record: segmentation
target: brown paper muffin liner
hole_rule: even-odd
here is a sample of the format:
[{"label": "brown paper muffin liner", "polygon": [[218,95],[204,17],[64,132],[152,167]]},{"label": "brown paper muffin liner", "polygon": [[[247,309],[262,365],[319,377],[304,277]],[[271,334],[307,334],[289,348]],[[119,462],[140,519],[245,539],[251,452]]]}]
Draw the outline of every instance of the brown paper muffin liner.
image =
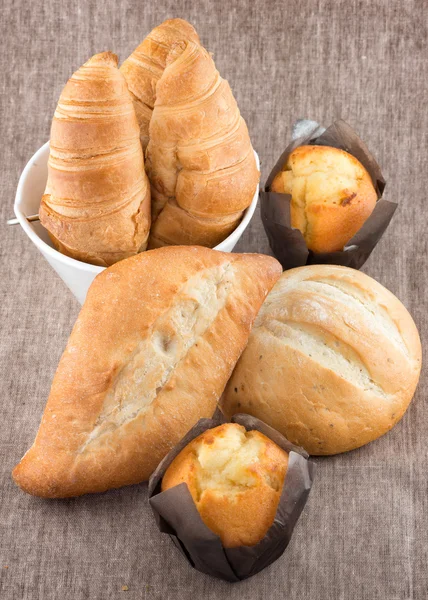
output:
[{"label": "brown paper muffin liner", "polygon": [[313,482],[314,463],[308,460],[309,455],[303,449],[292,444],[278,432],[261,421],[249,415],[243,414],[235,415],[230,421],[242,425],[249,431],[254,429],[261,432],[289,453],[289,464],[274,522],[262,540],[255,546],[243,546],[235,548],[224,548],[219,537],[204,524],[201,518],[186,484],[182,484],[161,493],[161,482],[164,474],[173,460],[186,445],[206,430],[227,422],[219,410],[212,419],[201,419],[163,460],[151,477],[149,483],[149,501],[160,531],[169,535],[192,567],[206,574],[231,582],[236,582],[251,577],[278,559],[287,547],[295,525],[306,503]]},{"label": "brown paper muffin liner", "polygon": [[[315,264],[336,264],[360,269],[368,258],[389,224],[397,207],[396,203],[386,200],[382,197],[385,186],[385,182],[378,164],[364,143],[346,122],[339,120],[326,129],[314,121],[300,120],[293,125],[292,141],[282,154],[267,179],[264,191],[260,191],[261,218],[273,253],[285,270],[301,266]],[[362,227],[348,243],[342,251],[326,253],[315,253],[308,249],[302,234],[299,230],[291,227],[290,212],[291,195],[271,192],[270,187],[274,178],[284,165],[290,153],[296,148],[303,145],[321,145],[334,147],[344,150],[357,158],[369,173],[378,197],[375,209]]]}]

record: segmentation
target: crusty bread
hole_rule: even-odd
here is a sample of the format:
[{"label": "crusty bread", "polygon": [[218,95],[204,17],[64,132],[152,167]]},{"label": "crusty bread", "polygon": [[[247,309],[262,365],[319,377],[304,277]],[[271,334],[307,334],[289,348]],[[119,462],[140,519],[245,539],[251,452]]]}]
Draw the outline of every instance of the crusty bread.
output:
[{"label": "crusty bread", "polygon": [[219,75],[212,58],[206,50],[196,43],[190,42],[175,45],[168,56],[167,65],[156,87],[156,100],[149,128],[150,137],[146,157],[146,168],[151,183],[153,220],[149,241],[149,248],[178,244],[191,245],[195,244],[213,247],[226,238],[237,226],[245,209],[250,205],[257,187],[259,173],[246,124],[241,115],[228,83]]},{"label": "crusty bread", "polygon": [[225,390],[223,408],[228,417],[237,412],[246,412],[259,418],[277,429],[292,442],[305,448],[309,453],[317,455],[339,453],[359,447],[383,435],[401,419],[415,391],[421,367],[421,346],[417,329],[409,313],[396,297],[373,279],[358,271],[340,266],[315,265],[291,270],[284,273],[271,292],[258,315],[247,346]]},{"label": "crusty bread", "polygon": [[149,125],[156,96],[156,86],[165,68],[168,54],[174,44],[181,41],[191,41],[199,43],[199,37],[192,25],[183,19],[176,18],[167,20],[153,29],[143,41],[123,63],[120,69],[126,80],[133,98],[135,110],[140,128],[140,136],[142,147],[146,149],[149,139]]},{"label": "crusty bread", "polygon": [[279,193],[291,194],[291,225],[302,232],[309,249],[317,253],[338,251],[343,249],[346,244],[359,230],[372,212],[376,204],[377,196],[369,174],[360,162],[352,155],[342,150],[326,146],[299,146],[290,154],[283,170],[277,174],[271,186],[271,191]]},{"label": "crusty bread", "polygon": [[202,519],[207,526],[220,537],[225,547],[252,546],[258,543],[264,536],[274,520],[288,465],[288,454],[267,437],[257,431],[246,431],[244,427],[237,424],[228,423],[206,431],[191,442],[181,451],[168,468],[162,480],[162,492],[182,483],[186,483]]},{"label": "crusty bread", "polygon": [[144,161],[139,136],[139,129],[131,97],[124,78],[117,68],[117,57],[109,51],[93,56],[71,77],[61,94],[52,122],[47,184],[39,212],[40,219],[59,251],[76,259],[105,267],[146,249],[150,225],[150,187],[144,168]]},{"label": "crusty bread", "polygon": [[163,457],[200,418],[211,416],[235,364],[247,341],[252,322],[268,292],[280,275],[281,267],[275,259],[261,255],[222,253],[199,247],[177,247],[150,251],[120,262],[98,275],[91,286],[55,375],[41,425],[33,445],[12,473],[16,483],[30,494],[48,497],[66,497],[101,491],[146,480]]}]

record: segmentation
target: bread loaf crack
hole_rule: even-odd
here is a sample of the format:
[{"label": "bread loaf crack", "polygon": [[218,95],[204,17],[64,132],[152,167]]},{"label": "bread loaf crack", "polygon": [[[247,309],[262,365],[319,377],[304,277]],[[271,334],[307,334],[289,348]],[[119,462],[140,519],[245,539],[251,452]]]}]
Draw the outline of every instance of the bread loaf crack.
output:
[{"label": "bread loaf crack", "polygon": [[103,407],[92,431],[78,452],[83,452],[95,444],[100,443],[103,436],[122,426],[148,410],[168,385],[171,375],[179,363],[184,360],[191,347],[197,343],[211,326],[220,311],[225,307],[234,279],[234,270],[230,261],[204,271],[188,280],[177,293],[171,306],[158,318],[145,338],[140,341],[121,370],[117,373],[105,397]]},{"label": "bread loaf crack", "polygon": [[[402,335],[397,325],[387,310],[373,299],[372,301],[366,296],[368,295],[361,292],[352,284],[342,281],[319,278],[315,280],[311,279],[307,280],[307,283],[315,284],[318,286],[328,286],[336,290],[340,293],[335,295],[335,299],[345,302],[357,303],[361,306],[375,318],[377,326],[381,328],[387,336],[391,336],[393,342],[395,342],[410,360],[410,354]],[[322,293],[328,293],[324,288]]]},{"label": "bread loaf crack", "polygon": [[354,384],[383,398],[387,399],[389,395],[384,391],[381,385],[373,380],[368,369],[355,349],[321,327],[305,323],[294,323],[290,321],[284,321],[273,319],[264,321],[263,326],[268,333],[274,336],[284,344],[305,355],[309,358],[317,361],[321,367],[334,371],[339,376],[346,380],[352,380]]}]

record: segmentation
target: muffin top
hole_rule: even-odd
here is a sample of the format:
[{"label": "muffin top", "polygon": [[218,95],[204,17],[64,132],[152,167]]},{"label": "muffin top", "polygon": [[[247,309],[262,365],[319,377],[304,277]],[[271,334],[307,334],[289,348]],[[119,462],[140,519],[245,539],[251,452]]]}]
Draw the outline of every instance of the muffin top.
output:
[{"label": "muffin top", "polygon": [[302,232],[309,249],[318,252],[328,252],[341,250],[349,239],[357,232],[374,209],[377,199],[377,195],[369,174],[360,162],[352,155],[342,150],[327,146],[299,146],[289,155],[282,171],[277,174],[271,186],[272,192],[291,194],[291,225]]},{"label": "muffin top", "polygon": [[221,538],[224,546],[254,545],[262,538],[273,522],[283,485],[288,463],[288,454],[267,437],[257,431],[247,431],[242,425],[227,423],[206,431],[187,445],[173,461],[164,476],[162,483],[162,491],[183,483],[186,483],[204,523]]}]

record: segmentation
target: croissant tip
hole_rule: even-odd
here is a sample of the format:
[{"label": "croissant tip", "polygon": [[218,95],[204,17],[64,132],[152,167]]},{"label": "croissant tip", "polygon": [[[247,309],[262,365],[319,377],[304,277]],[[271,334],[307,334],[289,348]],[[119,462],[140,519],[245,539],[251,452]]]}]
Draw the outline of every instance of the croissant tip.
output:
[{"label": "croissant tip", "polygon": [[105,65],[110,66],[117,67],[119,61],[117,55],[110,51],[106,51],[101,53],[96,54],[87,61],[86,65]]},{"label": "croissant tip", "polygon": [[169,52],[166,59],[166,65],[168,66],[172,63],[178,58],[187,50],[190,52],[196,52],[203,48],[198,44],[190,40],[180,40],[173,43]]},{"label": "croissant tip", "polygon": [[174,17],[164,21],[159,27],[170,27],[184,29],[184,30],[189,29],[193,30],[196,34],[196,32],[193,26],[193,25],[184,19],[178,17]]},{"label": "croissant tip", "polygon": [[172,44],[169,52],[166,58],[166,66],[167,66],[174,62],[185,50],[187,46],[187,42],[183,40],[184,41],[177,41]]}]

